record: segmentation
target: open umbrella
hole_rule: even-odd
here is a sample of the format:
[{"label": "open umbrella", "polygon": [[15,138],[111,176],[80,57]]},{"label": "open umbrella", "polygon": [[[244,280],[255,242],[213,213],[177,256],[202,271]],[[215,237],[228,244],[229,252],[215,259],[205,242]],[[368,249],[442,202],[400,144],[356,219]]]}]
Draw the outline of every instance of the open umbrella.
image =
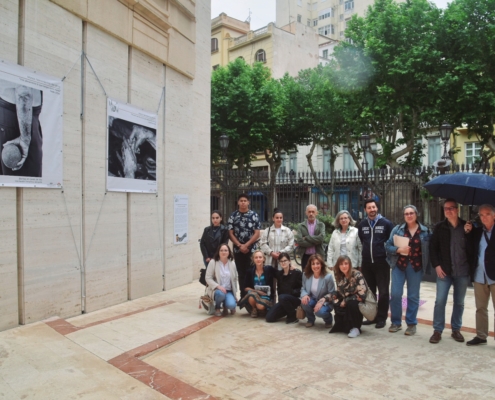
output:
[{"label": "open umbrella", "polygon": [[457,173],[441,175],[433,179],[424,185],[424,188],[428,190],[431,195],[435,197],[448,198],[453,198],[457,203],[465,205],[475,205],[490,204],[495,206],[495,178],[484,174],[476,173],[467,173],[459,172]]}]

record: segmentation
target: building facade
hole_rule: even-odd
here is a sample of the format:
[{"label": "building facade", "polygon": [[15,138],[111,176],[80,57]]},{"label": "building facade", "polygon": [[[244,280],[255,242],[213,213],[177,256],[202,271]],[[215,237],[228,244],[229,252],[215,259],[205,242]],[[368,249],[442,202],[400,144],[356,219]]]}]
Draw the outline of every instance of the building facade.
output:
[{"label": "building facade", "polygon": [[[196,241],[209,221],[210,121],[210,70],[209,58],[210,2],[206,0],[141,0],[3,0],[0,4],[0,59],[63,80],[63,181],[59,189],[0,187],[0,330],[57,316],[64,318],[99,309],[189,283],[197,276],[202,259]],[[114,192],[106,191],[107,97],[157,114],[156,147],[157,194]],[[189,196],[188,242],[177,246],[174,231],[174,195]],[[194,164],[183,161],[194,158]]]}]

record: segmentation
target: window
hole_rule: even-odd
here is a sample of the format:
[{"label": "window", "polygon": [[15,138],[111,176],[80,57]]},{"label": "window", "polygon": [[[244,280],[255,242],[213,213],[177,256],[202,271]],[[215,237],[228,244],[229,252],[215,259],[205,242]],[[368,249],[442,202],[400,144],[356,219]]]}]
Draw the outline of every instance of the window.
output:
[{"label": "window", "polygon": [[341,37],[344,36],[344,31],[340,31],[340,35]]},{"label": "window", "polygon": [[318,23],[318,19],[314,19],[313,22],[313,26],[317,26]]},{"label": "window", "polygon": [[318,7],[318,3],[316,2],[317,3],[313,3],[312,6],[312,10],[315,11],[316,11]]},{"label": "window", "polygon": [[334,34],[334,26],[332,25],[327,25],[318,29],[318,33],[321,35],[327,36],[331,34]]},{"label": "window", "polygon": [[262,49],[261,49],[257,51],[255,55],[255,61],[262,62],[266,62],[266,54],[264,50]]},{"label": "window", "polygon": [[302,7],[302,0],[297,0],[297,5],[300,7]]},{"label": "window", "polygon": [[308,1],[307,6],[307,10],[310,11],[311,11],[311,5]]},{"label": "window", "polygon": [[299,13],[297,16],[297,22],[300,23],[302,22],[302,17]]},{"label": "window", "polygon": [[284,174],[287,173],[287,155],[286,153],[282,153],[281,156],[281,165],[280,165],[278,173],[280,174]]},{"label": "window", "polygon": [[344,0],[339,0],[339,4],[343,4],[344,2]]},{"label": "window", "polygon": [[307,26],[311,26],[311,19],[307,19]]},{"label": "window", "polygon": [[328,50],[326,49],[327,50],[323,50],[323,58],[327,59],[328,57]]},{"label": "window", "polygon": [[290,152],[289,155],[289,165],[290,171],[288,172],[292,171],[296,173],[297,173],[297,152]]},{"label": "window", "polygon": [[345,11],[352,11],[354,8],[354,1],[345,1],[344,6]]},{"label": "window", "polygon": [[[374,169],[375,164],[374,163],[374,158],[373,154],[369,151],[367,151],[366,154],[366,161],[368,164],[367,166],[368,170]],[[370,146],[372,151],[376,151],[377,146],[376,143],[372,143]]]},{"label": "window", "polygon": [[215,52],[218,51],[218,39],[216,38],[211,38],[211,52]]},{"label": "window", "polygon": [[333,17],[333,12],[332,8],[329,8],[322,10],[319,12],[319,16],[318,19],[321,20],[331,17]]},{"label": "window", "polygon": [[219,64],[215,65],[211,68],[214,70],[214,71],[218,69],[219,68]]},{"label": "window", "polygon": [[428,144],[428,165],[433,165],[433,163],[441,158],[441,141],[440,137],[436,136],[438,137],[429,137],[427,138]]},{"label": "window", "polygon": [[471,165],[477,161],[480,156],[481,152],[481,144],[479,143],[466,143],[466,163],[467,165]]},{"label": "window", "polygon": [[356,167],[356,166],[352,157],[349,152],[349,150],[347,146],[346,145],[343,149],[343,155],[344,171],[354,171]]},{"label": "window", "polygon": [[339,20],[342,21],[344,20],[344,15],[342,14],[339,15]]},{"label": "window", "polygon": [[323,149],[323,171],[324,173],[331,172],[331,163],[330,165],[331,157],[330,150],[328,149]]}]

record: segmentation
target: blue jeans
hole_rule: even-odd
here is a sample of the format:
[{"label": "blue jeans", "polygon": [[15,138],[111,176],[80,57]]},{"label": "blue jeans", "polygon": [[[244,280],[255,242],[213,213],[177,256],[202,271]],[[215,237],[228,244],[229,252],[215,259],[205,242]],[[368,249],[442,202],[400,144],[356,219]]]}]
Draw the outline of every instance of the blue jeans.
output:
[{"label": "blue jeans", "polygon": [[423,270],[415,272],[411,264],[409,264],[404,272],[396,266],[392,269],[391,300],[390,298],[391,323],[400,326],[402,322],[402,297],[406,280],[407,282],[407,298],[406,321],[406,325],[417,325],[417,315],[419,307],[420,293],[420,286],[423,275]]},{"label": "blue jeans", "polygon": [[451,286],[453,286],[453,309],[451,319],[451,324],[452,330],[460,330],[462,326],[462,319],[464,308],[464,301],[468,285],[470,280],[469,276],[456,277],[448,276],[444,278],[439,278],[437,275],[436,286],[436,297],[434,310],[433,325],[434,330],[441,332],[443,332],[445,325],[445,309],[449,292]]},{"label": "blue jeans", "polygon": [[237,304],[234,296],[232,292],[233,291],[227,291],[227,293],[223,293],[223,292],[219,290],[215,290],[214,294],[215,308],[216,309],[220,309],[223,302],[225,308],[226,308],[230,310],[235,309]]},{"label": "blue jeans", "polygon": [[305,305],[305,304],[300,303],[307,316],[308,322],[313,323],[315,322],[315,317],[322,318],[326,324],[330,324],[333,322],[333,318],[331,312],[333,308],[331,304],[326,304],[322,306],[318,312],[314,313],[314,307],[316,306],[317,300],[311,296],[309,303]]}]

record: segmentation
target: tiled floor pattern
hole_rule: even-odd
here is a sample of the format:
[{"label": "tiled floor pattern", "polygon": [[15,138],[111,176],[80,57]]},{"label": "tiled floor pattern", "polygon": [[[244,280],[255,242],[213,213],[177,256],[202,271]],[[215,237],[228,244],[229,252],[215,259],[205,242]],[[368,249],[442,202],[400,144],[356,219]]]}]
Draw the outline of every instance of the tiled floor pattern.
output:
[{"label": "tiled floor pattern", "polygon": [[[242,313],[224,318],[209,317],[198,308],[198,298],[203,288],[198,282],[183,287],[66,320],[56,318],[0,333],[0,399],[61,399],[76,398],[99,399],[214,399],[370,399],[374,398],[495,399],[495,351],[492,339],[487,347],[471,348],[452,340],[447,327],[439,345],[429,345],[435,293],[435,284],[423,283],[420,297],[426,301],[418,313],[418,334],[413,337],[405,337],[402,331],[391,335],[386,329],[378,330],[371,326],[363,328],[363,336],[351,340],[342,334],[328,335],[320,323],[310,330],[302,325],[287,325],[282,322],[267,325],[262,319],[254,320]],[[468,341],[474,331],[474,302],[471,289],[467,297],[463,331]],[[450,316],[451,303],[445,315]]]}]

